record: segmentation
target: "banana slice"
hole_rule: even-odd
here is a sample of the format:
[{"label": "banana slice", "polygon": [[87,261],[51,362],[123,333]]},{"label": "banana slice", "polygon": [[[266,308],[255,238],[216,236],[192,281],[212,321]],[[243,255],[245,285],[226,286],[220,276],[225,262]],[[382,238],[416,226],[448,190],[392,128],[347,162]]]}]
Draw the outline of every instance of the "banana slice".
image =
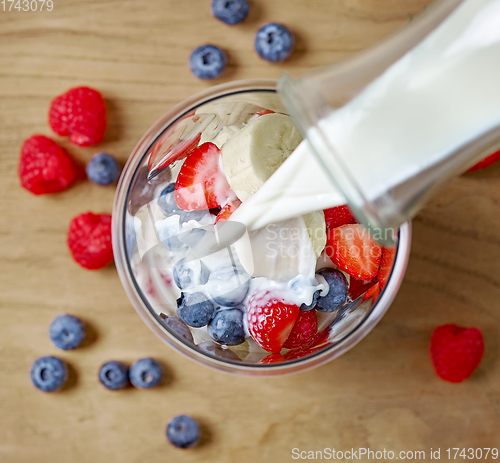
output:
[{"label": "banana slice", "polygon": [[245,201],[262,186],[265,182],[294,150],[302,140],[301,136],[290,117],[276,113],[260,116],[229,139],[222,147],[222,166],[231,187],[241,201]]},{"label": "banana slice", "polygon": [[326,233],[326,224],[323,211],[314,211],[316,212],[309,213],[302,216],[306,226],[309,236],[311,240],[313,249],[317,259],[321,254],[326,245],[327,240]]},{"label": "banana slice", "polygon": [[230,125],[225,127],[214,137],[207,132],[203,132],[199,143],[200,145],[206,142],[212,142],[220,149],[225,142],[232,136],[241,130],[241,126],[237,125]]}]

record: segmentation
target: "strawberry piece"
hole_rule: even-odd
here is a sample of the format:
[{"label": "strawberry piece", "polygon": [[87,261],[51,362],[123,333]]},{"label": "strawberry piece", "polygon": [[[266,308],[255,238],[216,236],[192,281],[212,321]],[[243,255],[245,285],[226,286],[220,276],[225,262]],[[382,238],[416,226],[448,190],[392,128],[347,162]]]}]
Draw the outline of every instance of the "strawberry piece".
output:
[{"label": "strawberry piece", "polygon": [[311,310],[307,311],[300,311],[291,332],[283,346],[284,348],[291,349],[305,347],[311,344],[317,333],[318,327],[318,323],[316,310]]},{"label": "strawberry piece", "polygon": [[262,116],[268,114],[274,114],[275,112],[271,110],[267,109],[264,109],[260,111],[255,115],[259,116]]},{"label": "strawberry piece", "polygon": [[459,383],[470,377],[474,371],[479,365],[483,356],[484,350],[484,341],[483,336],[480,330],[476,328],[465,328],[452,324],[447,324],[436,328],[431,336],[430,353],[432,362],[437,375],[443,380],[454,383]]},{"label": "strawberry piece", "polygon": [[395,259],[397,250],[397,246],[394,246],[390,248],[383,248],[381,262],[378,277],[380,287],[380,291],[384,289],[388,281],[391,274]]},{"label": "strawberry piece", "polygon": [[283,355],[274,353],[276,354],[270,354],[264,358],[259,361],[258,364],[270,364],[281,363],[285,361],[285,359]]},{"label": "strawberry piece", "polygon": [[349,284],[349,295],[352,300],[356,299],[365,293],[374,285],[378,282],[378,279],[376,278],[368,282],[352,277],[350,277]]},{"label": "strawberry piece", "polygon": [[241,205],[241,201],[237,199],[233,200],[231,200],[227,202],[225,206],[221,209],[216,218],[215,223],[219,222],[220,221],[227,221],[234,211]]},{"label": "strawberry piece", "polygon": [[184,210],[188,211],[217,208],[226,203],[228,199],[233,197],[230,187],[225,176],[219,167],[219,159],[220,151],[215,144],[208,142],[201,145],[189,153],[180,170],[175,186],[175,201],[178,207]]},{"label": "strawberry piece", "polygon": [[279,353],[288,337],[300,312],[299,306],[284,303],[268,292],[254,294],[249,301],[247,315],[248,328],[251,335],[257,344],[265,350],[271,353]]},{"label": "strawberry piece", "polygon": [[500,150],[497,151],[491,154],[484,159],[473,166],[466,171],[468,173],[474,172],[480,170],[487,168],[499,161],[500,161]]},{"label": "strawberry piece", "polygon": [[91,146],[100,142],[103,138],[107,126],[106,119],[106,108],[104,100],[100,92],[89,87],[77,87],[71,89],[54,99],[51,103],[49,113],[49,125],[55,133],[61,136],[70,136],[70,142],[79,146]]},{"label": "strawberry piece", "polygon": [[361,280],[370,281],[377,276],[381,259],[382,251],[382,247],[370,236],[368,231],[361,225],[357,224],[348,224],[329,230],[327,234],[327,245],[325,249],[331,260],[341,269],[346,271],[349,275]]},{"label": "strawberry piece", "polygon": [[99,269],[109,264],[113,259],[113,253],[111,239],[111,214],[95,214],[88,212],[77,216],[70,222],[67,239],[68,246],[75,261],[83,267],[92,270]]},{"label": "strawberry piece", "polygon": [[49,194],[58,192],[68,189],[78,178],[76,177],[84,176],[84,168],[69,156],[67,152],[54,141],[46,136],[40,135],[33,135],[24,142],[22,148],[18,168],[21,186],[35,195]]},{"label": "strawberry piece", "polygon": [[377,283],[371,287],[363,296],[363,301],[365,301],[373,297],[373,301],[374,303],[377,299],[380,293],[380,287],[379,283]]},{"label": "strawberry piece", "polygon": [[342,205],[344,206],[340,206],[324,210],[325,219],[327,231],[334,228],[347,224],[354,224],[358,223],[356,219],[347,205]]}]

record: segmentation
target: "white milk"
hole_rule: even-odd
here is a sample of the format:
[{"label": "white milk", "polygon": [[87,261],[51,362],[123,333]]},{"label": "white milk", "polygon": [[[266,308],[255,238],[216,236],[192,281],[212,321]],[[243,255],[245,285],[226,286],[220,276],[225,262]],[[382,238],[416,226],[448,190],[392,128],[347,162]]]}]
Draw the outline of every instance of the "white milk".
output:
[{"label": "white milk", "polygon": [[[400,59],[349,103],[319,122],[319,126],[327,135],[331,144],[363,190],[367,199],[371,200],[451,155],[460,147],[500,124],[500,0],[468,0],[455,10],[440,26],[415,48]],[[299,146],[257,193],[248,200],[231,216],[231,220],[240,221],[252,229],[309,212],[339,205],[346,203],[341,193],[333,186],[304,141]],[[314,128],[307,133],[310,140],[317,136]]]}]

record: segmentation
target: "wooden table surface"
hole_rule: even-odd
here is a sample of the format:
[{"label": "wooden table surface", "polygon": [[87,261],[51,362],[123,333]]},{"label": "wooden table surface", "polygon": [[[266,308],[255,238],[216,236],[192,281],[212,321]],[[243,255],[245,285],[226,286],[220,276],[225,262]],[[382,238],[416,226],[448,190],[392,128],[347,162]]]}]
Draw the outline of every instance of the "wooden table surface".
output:
[{"label": "wooden table surface", "polygon": [[[141,135],[171,106],[211,84],[194,79],[187,66],[188,55],[195,46],[211,41],[228,51],[229,67],[221,82],[244,78],[275,78],[285,71],[298,74],[345,57],[372,44],[401,27],[426,7],[430,0],[253,0],[251,16],[242,25],[229,28],[210,17],[209,0],[54,0],[53,12],[0,12],[0,420],[0,463],[118,462],[292,462],[292,448],[304,450],[367,448],[374,450],[413,451],[441,448],[441,460],[447,447],[500,447],[500,364],[498,360],[500,325],[500,166],[455,179],[414,221],[413,249],[406,278],[394,304],[380,324],[364,341],[339,359],[317,369],[297,375],[268,379],[232,376],[198,366],[163,344],[140,320],[125,295],[113,265],[98,272],[85,271],[72,262],[66,246],[66,230],[71,217],[86,210],[110,212],[115,188],[101,188],[85,182],[55,196],[35,197],[20,188],[16,172],[20,146],[25,138],[37,132],[52,136],[46,122],[50,99],[73,86],[87,84],[103,91],[109,111],[109,127],[103,144],[96,148],[77,149],[58,139],[77,158],[86,162],[97,149],[109,151],[125,161]],[[459,385],[446,384],[435,376],[427,354],[432,328],[445,323],[481,327],[486,337],[485,359],[471,379]],[[99,366],[109,358],[130,362],[145,355],[159,358],[166,367],[168,380],[158,390],[109,392],[96,379]],[[253,49],[253,36],[260,23],[277,19],[291,26],[299,43],[293,58],[284,64],[272,65],[259,60]],[[71,365],[71,386],[57,394],[44,394],[32,388],[28,374],[31,363],[38,355],[58,355]],[[90,343],[72,352],[57,351],[48,338],[48,327],[54,316],[66,312],[81,316],[91,328]],[[172,449],[163,434],[168,418],[183,413],[197,417],[207,431],[201,447],[187,451]]]}]

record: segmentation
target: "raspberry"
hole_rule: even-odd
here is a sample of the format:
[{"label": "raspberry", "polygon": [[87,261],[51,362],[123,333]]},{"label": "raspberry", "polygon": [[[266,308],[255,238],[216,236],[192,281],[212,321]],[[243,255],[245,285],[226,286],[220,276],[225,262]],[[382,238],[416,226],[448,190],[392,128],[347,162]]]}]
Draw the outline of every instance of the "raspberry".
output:
[{"label": "raspberry", "polygon": [[317,333],[318,328],[318,324],[316,310],[312,310],[308,311],[300,311],[290,334],[283,345],[284,348],[290,349],[306,347],[311,344]]},{"label": "raspberry", "polygon": [[18,167],[18,173],[20,178],[21,186],[35,195],[39,195],[59,192],[65,190],[73,184],[77,178],[77,169],[82,169],[82,167],[72,159],[64,149],[57,145],[55,141],[43,135],[33,135],[24,142],[21,150],[21,154]]},{"label": "raspberry", "polygon": [[113,255],[111,239],[111,214],[95,214],[88,212],[79,215],[72,219],[69,226],[67,241],[70,251],[75,261],[85,268],[92,270],[101,268],[109,264],[113,259]]},{"label": "raspberry", "polygon": [[463,381],[469,377],[480,364],[484,351],[484,342],[482,334],[480,330],[476,328],[464,328],[451,324],[447,324],[436,328],[432,334],[430,348],[431,359],[436,373],[441,379],[454,383],[458,383]]},{"label": "raspberry", "polygon": [[106,127],[106,109],[104,100],[101,94],[97,91],[88,87],[76,87],[55,98],[51,103],[49,113],[49,125],[55,133],[61,136],[70,136],[70,142],[79,146],[91,146],[100,142],[103,138]]}]

